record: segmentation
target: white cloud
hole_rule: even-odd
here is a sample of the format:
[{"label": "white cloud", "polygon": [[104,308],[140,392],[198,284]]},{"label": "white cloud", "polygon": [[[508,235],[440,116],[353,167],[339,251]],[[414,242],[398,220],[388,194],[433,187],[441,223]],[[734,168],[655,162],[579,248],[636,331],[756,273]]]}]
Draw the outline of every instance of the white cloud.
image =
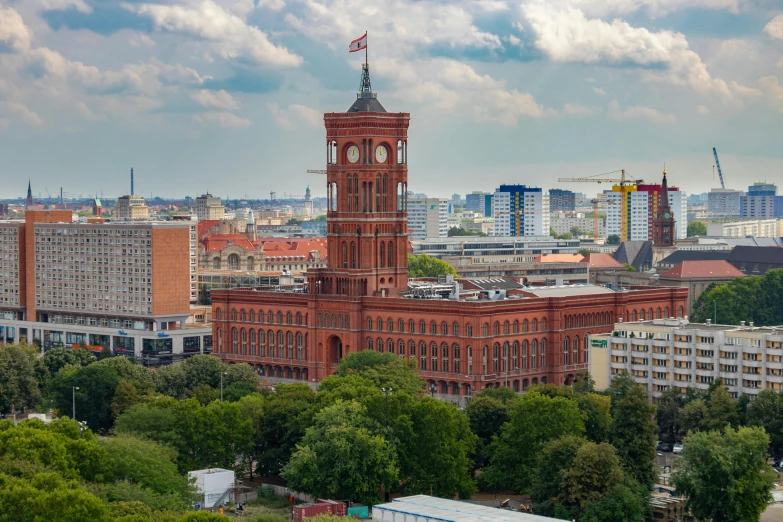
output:
[{"label": "white cloud", "polygon": [[171,32],[187,34],[193,37],[211,42],[212,48],[226,59],[244,58],[269,67],[294,67],[301,64],[302,58],[282,46],[277,46],[270,41],[268,35],[257,27],[249,25],[238,15],[227,11],[212,0],[190,0],[183,4],[175,5],[147,4],[122,4],[125,9],[152,18],[158,28]]},{"label": "white cloud", "polygon": [[206,112],[192,116],[193,123],[204,124],[215,123],[223,127],[238,128],[245,128],[250,126],[251,124],[250,120],[238,116],[229,112]]},{"label": "white cloud", "polygon": [[763,93],[757,89],[745,86],[738,83],[733,80],[730,84],[731,90],[743,97],[750,98],[759,96]]},{"label": "white cloud", "polygon": [[151,48],[155,47],[155,41],[149,36],[145,34],[141,33],[137,33],[130,37],[129,42],[131,46],[139,48],[146,47]]},{"label": "white cloud", "polygon": [[4,112],[7,114],[11,114],[16,116],[26,123],[32,126],[41,126],[43,122],[42,118],[35,112],[30,109],[20,102],[12,101],[4,101],[0,103],[0,112]]},{"label": "white cloud", "polygon": [[592,89],[594,93],[603,96],[605,96],[607,93],[601,88],[594,86]]},{"label": "white cloud", "polygon": [[310,127],[319,128],[323,127],[323,114],[312,108],[297,104],[290,105],[287,109],[281,109],[277,103],[271,102],[267,104],[268,110],[272,113],[273,119],[278,126],[287,129],[294,129],[299,121]]},{"label": "white cloud", "polygon": [[591,16],[604,16],[622,14],[629,14],[644,9],[651,17],[660,17],[672,12],[692,9],[709,10],[724,10],[733,13],[739,13],[741,0],[570,0],[560,1],[556,0],[552,3],[568,4],[578,8]]},{"label": "white cloud", "polygon": [[224,90],[217,91],[199,90],[190,94],[191,99],[203,107],[208,107],[231,111],[239,110],[239,105],[236,99],[230,94]]},{"label": "white cloud", "polygon": [[783,113],[783,85],[781,85],[777,77],[773,76],[767,76],[759,79],[759,82],[764,90],[769,94],[772,99],[780,103],[780,109]]},{"label": "white cloud", "polygon": [[573,115],[577,116],[584,115],[590,115],[599,112],[599,109],[595,107],[583,106],[579,104],[574,104],[568,103],[564,105],[562,112],[565,115]]},{"label": "white cloud", "polygon": [[639,119],[645,119],[657,124],[674,124],[677,120],[674,114],[664,113],[652,108],[643,106],[629,106],[623,109],[617,101],[612,101],[609,105],[610,114],[616,120]]},{"label": "white cloud", "polygon": [[71,8],[74,8],[80,12],[85,13],[92,13],[92,8],[83,0],[40,0],[38,7],[44,10],[67,10]]},{"label": "white cloud", "polygon": [[5,43],[12,51],[21,52],[27,51],[30,47],[30,41],[31,39],[29,31],[22,18],[16,10],[12,8],[4,8],[0,5],[0,42]]},{"label": "white cloud", "polygon": [[771,37],[777,39],[783,40],[783,14],[781,14],[772,19],[764,28],[764,32],[765,32]]},{"label": "white cloud", "polygon": [[698,105],[696,109],[696,112],[701,115],[708,115],[711,113],[710,112],[709,108],[703,105]]},{"label": "white cloud", "polygon": [[667,30],[652,32],[645,28],[635,27],[618,19],[608,22],[596,18],[588,19],[582,11],[569,7],[558,9],[547,4],[534,3],[522,6],[522,12],[535,35],[535,46],[555,62],[566,62],[620,64],[631,63],[648,67],[640,70],[642,79],[650,81],[666,81],[674,84],[687,85],[697,91],[715,92],[726,98],[732,96],[725,81],[711,76],[698,54],[691,50],[684,35]]}]

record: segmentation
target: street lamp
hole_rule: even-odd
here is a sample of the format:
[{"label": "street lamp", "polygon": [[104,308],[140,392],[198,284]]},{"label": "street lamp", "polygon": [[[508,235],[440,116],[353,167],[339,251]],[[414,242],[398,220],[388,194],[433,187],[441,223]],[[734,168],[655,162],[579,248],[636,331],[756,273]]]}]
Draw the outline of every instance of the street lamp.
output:
[{"label": "street lamp", "polygon": [[433,382],[430,387],[430,391],[433,398],[434,398],[434,395],[437,389],[437,387],[435,383]]},{"label": "street lamp", "polygon": [[220,379],[220,402],[223,402],[223,379],[226,374],[227,376],[227,372],[221,372]]},{"label": "street lamp", "polygon": [[388,429],[388,410],[389,404],[388,400],[389,394],[393,393],[392,392],[392,388],[382,388],[382,392],[383,392],[385,396],[386,408],[385,424],[385,428]]},{"label": "street lamp", "polygon": [[72,416],[73,420],[76,420],[76,416],[75,395],[75,391],[80,389],[79,388],[78,386],[74,386],[76,387],[72,387]]},{"label": "street lamp", "polygon": [[714,307],[714,314],[713,323],[716,324],[717,324],[717,301],[713,301]]}]

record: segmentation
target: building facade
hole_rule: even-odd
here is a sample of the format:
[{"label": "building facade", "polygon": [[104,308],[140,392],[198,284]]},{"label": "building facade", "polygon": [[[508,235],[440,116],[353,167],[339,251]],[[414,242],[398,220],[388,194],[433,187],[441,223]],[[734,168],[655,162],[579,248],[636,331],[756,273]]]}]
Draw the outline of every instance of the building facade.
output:
[{"label": "building facade", "polygon": [[549,234],[550,230],[549,201],[549,195],[540,188],[528,187],[524,185],[501,185],[494,193],[493,200],[494,234],[498,236],[540,236]]},{"label": "building facade", "polygon": [[572,191],[561,189],[549,189],[549,203],[551,212],[573,212],[576,207],[576,194]]},{"label": "building facade", "polygon": [[448,200],[441,198],[410,198],[407,200],[408,218],[408,228],[411,240],[421,240],[429,238],[447,237],[449,228],[448,219]]},{"label": "building facade", "polygon": [[628,310],[649,306],[669,310],[683,309],[688,292],[678,289],[655,289],[621,292],[590,286],[526,289],[516,283],[508,290],[497,288],[503,281],[407,281],[407,134],[409,113],[387,113],[369,87],[369,71],[364,67],[362,91],[347,113],[326,113],[327,183],[329,198],[327,267],[309,271],[305,285],[212,291],[214,353],[227,361],[249,363],[266,376],[316,382],[331,374],[345,354],[368,349],[393,353],[414,363],[432,391],[460,398],[485,387],[506,385],[520,391],[536,383],[569,384],[580,369],[586,369],[586,339],[591,333],[609,331],[616,317],[625,315]]},{"label": "building facade", "polygon": [[46,333],[31,323],[73,324],[89,328],[104,327],[153,332],[183,329],[191,315],[190,304],[196,300],[197,275],[195,222],[105,222],[99,218],[87,223],[73,223],[71,211],[27,211],[24,221],[0,221],[0,285],[0,315],[3,319],[17,321],[15,328],[29,329],[28,342],[39,342],[44,346],[58,345],[60,338],[47,338]]},{"label": "building facade", "polygon": [[[553,231],[558,234],[570,233],[572,229],[577,228],[584,234],[593,234],[595,222],[594,218],[588,217],[583,212],[553,212],[550,217],[550,226]],[[605,237],[606,221],[606,217],[598,217],[599,237]]]},{"label": "building facade", "polygon": [[580,247],[580,241],[576,239],[553,239],[550,235],[540,236],[516,237],[452,237],[411,242],[413,254],[426,254],[431,257],[443,258],[448,257],[471,257],[475,263],[490,263],[531,262],[537,257],[543,254],[569,254],[576,253]]},{"label": "building facade", "polygon": [[690,323],[685,319],[649,318],[649,311],[646,319],[614,324],[613,335],[592,335],[590,355],[591,376],[607,374],[606,382],[595,381],[599,388],[608,386],[612,377],[626,371],[638,382],[644,385],[654,400],[668,389],[677,389],[683,394],[689,386],[706,392],[713,380],[720,377],[734,399],[743,394],[753,397],[763,390],[783,391],[783,330],[773,327],[754,327],[752,323],[738,326],[706,323]]},{"label": "building facade", "polygon": [[741,213],[741,199],[744,193],[740,190],[726,189],[717,189],[711,189],[707,196],[707,218],[723,220],[728,219],[736,219],[740,217]]},{"label": "building facade", "polygon": [[221,198],[213,196],[208,193],[196,198],[196,213],[198,221],[205,220],[220,220],[224,219],[225,213],[225,207],[222,205]]},{"label": "building facade", "polygon": [[128,195],[119,197],[115,211],[117,219],[134,220],[149,219],[149,209],[145,202],[143,197],[134,195]]}]

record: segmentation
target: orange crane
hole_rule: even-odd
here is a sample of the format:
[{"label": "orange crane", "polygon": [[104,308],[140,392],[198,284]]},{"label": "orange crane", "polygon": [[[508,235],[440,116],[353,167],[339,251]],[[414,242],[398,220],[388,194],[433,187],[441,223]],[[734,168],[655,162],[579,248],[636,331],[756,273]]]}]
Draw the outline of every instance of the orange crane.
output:
[{"label": "orange crane", "polygon": [[[635,191],[637,185],[645,183],[643,179],[630,179],[627,175],[628,173],[623,169],[593,176],[578,178],[559,178],[558,182],[581,183],[589,182],[602,183],[614,183],[618,185],[621,196],[621,241],[628,240],[628,193]],[[620,178],[605,178],[596,176],[604,176],[617,173],[621,173]]]}]

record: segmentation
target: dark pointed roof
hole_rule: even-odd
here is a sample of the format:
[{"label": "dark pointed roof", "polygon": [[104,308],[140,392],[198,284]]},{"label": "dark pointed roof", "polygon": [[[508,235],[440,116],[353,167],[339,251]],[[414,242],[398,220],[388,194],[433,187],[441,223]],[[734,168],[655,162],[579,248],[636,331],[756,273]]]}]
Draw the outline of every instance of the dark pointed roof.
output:
[{"label": "dark pointed roof", "polygon": [[357,99],[348,110],[347,112],[387,112],[380,102],[377,99],[377,94],[372,92],[369,71],[369,67],[366,62],[362,67],[362,75],[360,87],[360,91],[357,95]]}]

